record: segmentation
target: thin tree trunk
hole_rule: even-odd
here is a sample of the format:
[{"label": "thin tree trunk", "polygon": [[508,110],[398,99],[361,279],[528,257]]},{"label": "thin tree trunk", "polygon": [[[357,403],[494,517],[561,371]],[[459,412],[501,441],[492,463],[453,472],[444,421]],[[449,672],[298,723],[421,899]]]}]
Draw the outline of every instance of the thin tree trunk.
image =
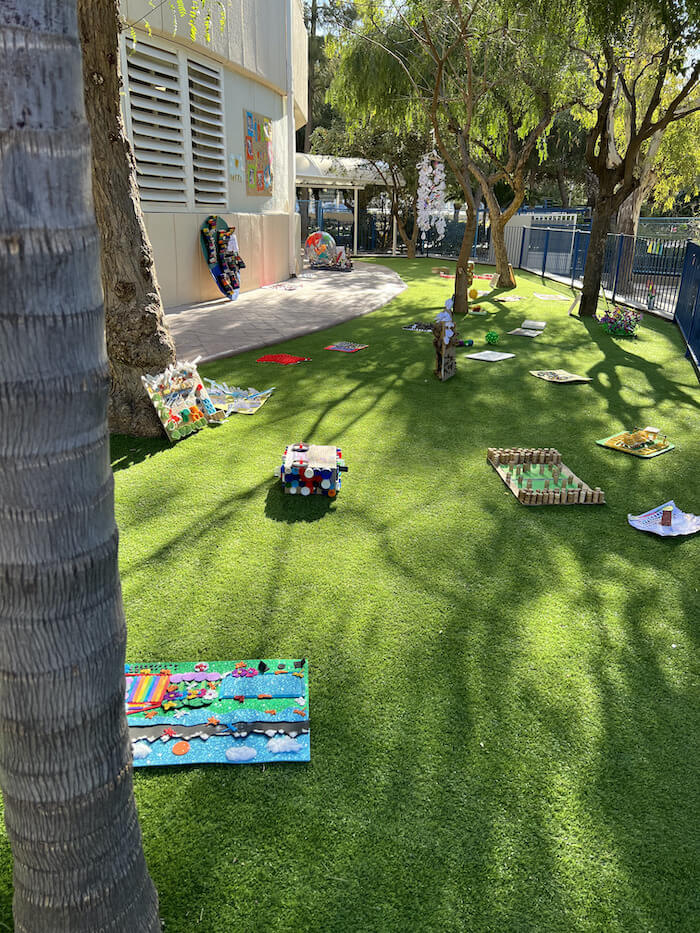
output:
[{"label": "thin tree trunk", "polygon": [[569,195],[561,169],[557,169],[556,178],[559,189],[562,206],[564,208],[569,208]]},{"label": "thin tree trunk", "polygon": [[593,213],[592,224],[585,264],[582,293],[582,297],[579,309],[579,316],[593,316],[597,313],[598,299],[601,282],[606,239],[609,231],[613,210],[610,196],[599,192],[595,209]]},{"label": "thin tree trunk", "polygon": [[7,831],[14,858],[14,916],[17,933],[93,933],[97,931],[153,933],[160,930],[157,897],[145,864],[132,787],[132,765],[124,706],[125,626],[120,594],[107,421],[108,373],[99,272],[99,244],[90,189],[90,141],[85,117],[75,0],[5,0],[0,6],[0,80],[7,93],[0,108],[0,163],[4,180],[0,195],[0,340],[3,353],[0,386],[0,619],[0,773]]},{"label": "thin tree trunk", "polygon": [[462,206],[461,203],[454,202],[453,207],[453,223],[459,223],[459,217]]},{"label": "thin tree trunk", "polygon": [[476,212],[467,204],[465,228],[456,267],[454,313],[467,313],[469,307],[468,288],[468,266],[475,237],[477,218]]},{"label": "thin tree trunk", "polygon": [[92,167],[95,210],[101,236],[102,274],[106,321],[107,345],[111,376],[109,421],[112,432],[144,436],[162,435],[162,427],[140,379],[145,372],[160,372],[175,359],[175,348],[166,323],[150,244],[141,211],[133,153],[126,135],[120,109],[119,26],[119,0],[78,0],[79,27],[82,45],[86,112],[92,139]]}]

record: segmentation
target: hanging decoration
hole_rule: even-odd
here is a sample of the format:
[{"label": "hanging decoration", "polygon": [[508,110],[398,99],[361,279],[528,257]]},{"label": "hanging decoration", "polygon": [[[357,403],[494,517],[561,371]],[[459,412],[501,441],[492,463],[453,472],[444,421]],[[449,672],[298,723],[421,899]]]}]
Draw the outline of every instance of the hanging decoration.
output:
[{"label": "hanging decoration", "polygon": [[438,239],[442,239],[446,231],[445,210],[445,166],[434,149],[432,153],[426,154],[417,166],[419,170],[418,199],[418,211],[417,222],[424,243],[428,232],[434,226]]}]

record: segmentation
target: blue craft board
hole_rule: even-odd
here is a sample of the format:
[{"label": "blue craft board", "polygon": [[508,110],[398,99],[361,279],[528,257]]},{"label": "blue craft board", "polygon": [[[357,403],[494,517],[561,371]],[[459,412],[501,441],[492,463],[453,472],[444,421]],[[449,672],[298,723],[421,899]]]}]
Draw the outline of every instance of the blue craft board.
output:
[{"label": "blue craft board", "polygon": [[[162,709],[169,701],[167,695],[160,706],[150,711],[127,716],[134,755],[134,768],[173,765],[303,762],[310,761],[310,745],[308,699],[308,662],[304,660],[301,667],[295,667],[295,659],[263,659],[270,672],[248,677],[232,677],[238,661],[209,662],[205,671],[194,669],[202,666],[202,662],[176,662],[160,661],[125,665],[125,673],[136,673],[170,671],[171,676],[180,675],[171,686],[171,696],[205,691],[206,696],[177,701],[174,708]],[[256,723],[255,728],[275,733],[270,735],[251,732],[242,736],[247,723]],[[257,669],[261,659],[247,659],[244,664],[250,669]],[[290,673],[272,674],[283,663]],[[187,744],[185,754],[175,754],[174,748]],[[259,700],[257,694],[271,694],[274,698]],[[206,738],[190,734],[194,731],[208,734]],[[205,705],[191,707],[186,702],[201,702]],[[232,696],[245,696],[244,702],[234,700]],[[293,677],[291,671],[302,673],[302,677]],[[171,736],[164,730],[172,730],[175,734]],[[211,734],[224,731],[226,735]],[[227,754],[239,757],[233,760]],[[190,673],[191,678],[181,676]]]}]

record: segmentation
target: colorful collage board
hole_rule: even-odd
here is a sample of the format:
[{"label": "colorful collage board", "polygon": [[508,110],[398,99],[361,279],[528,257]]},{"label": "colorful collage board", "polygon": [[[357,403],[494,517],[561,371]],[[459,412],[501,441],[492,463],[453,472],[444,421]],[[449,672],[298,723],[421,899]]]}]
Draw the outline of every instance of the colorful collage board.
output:
[{"label": "colorful collage board", "polygon": [[308,702],[308,664],[306,659],[248,659],[239,661],[193,662],[157,662],[125,665],[126,690],[125,703],[135,767],[175,765],[261,763],[310,760],[310,740]]},{"label": "colorful collage board", "polygon": [[273,192],[272,153],[272,122],[270,118],[252,111],[244,110],[245,177],[247,195],[270,196]]}]

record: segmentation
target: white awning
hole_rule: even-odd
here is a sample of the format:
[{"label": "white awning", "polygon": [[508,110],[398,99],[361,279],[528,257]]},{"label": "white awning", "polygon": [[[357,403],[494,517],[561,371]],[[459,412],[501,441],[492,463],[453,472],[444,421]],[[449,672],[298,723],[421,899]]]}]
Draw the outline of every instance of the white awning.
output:
[{"label": "white awning", "polygon": [[[385,163],[379,163],[385,176],[372,164],[363,159],[300,153],[296,153],[296,185],[300,187],[329,188],[363,188],[369,185],[392,186],[391,176]],[[401,177],[399,183],[404,184]]]}]

